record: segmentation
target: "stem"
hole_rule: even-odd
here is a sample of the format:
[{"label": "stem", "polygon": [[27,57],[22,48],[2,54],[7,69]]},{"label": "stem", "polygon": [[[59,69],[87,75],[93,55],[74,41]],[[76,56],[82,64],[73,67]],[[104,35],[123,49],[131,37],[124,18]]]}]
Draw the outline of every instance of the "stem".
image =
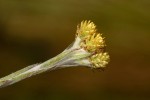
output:
[{"label": "stem", "polygon": [[62,61],[63,62],[65,62],[66,58],[72,51],[73,50],[65,50],[65,51],[53,58],[41,64],[37,64],[29,66],[13,73],[0,79],[0,89],[1,87],[5,87],[7,86],[15,83],[24,79],[40,73],[45,72],[45,71],[59,68],[60,65],[63,65]]},{"label": "stem", "polygon": [[13,73],[0,79],[0,89],[1,87],[5,87],[9,85],[10,85],[27,78],[37,74],[39,74],[46,71],[50,70],[54,70],[55,69],[68,67],[81,65],[86,66],[90,65],[88,64],[90,63],[86,61],[86,58],[90,56],[90,54],[86,52],[82,49],[78,48],[74,47],[76,48],[72,48],[66,49],[66,50],[55,57],[50,59],[50,60],[44,62],[40,64],[37,64],[29,66]]}]

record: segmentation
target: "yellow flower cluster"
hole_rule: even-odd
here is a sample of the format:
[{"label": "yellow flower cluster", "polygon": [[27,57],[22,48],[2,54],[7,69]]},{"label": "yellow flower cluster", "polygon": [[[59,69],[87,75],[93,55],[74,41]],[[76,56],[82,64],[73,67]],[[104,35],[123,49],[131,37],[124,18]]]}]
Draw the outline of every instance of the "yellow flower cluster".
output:
[{"label": "yellow flower cluster", "polygon": [[80,25],[77,26],[77,35],[79,35],[81,39],[87,39],[88,38],[95,33],[96,33],[96,27],[94,23],[90,21],[82,21]]},{"label": "yellow flower cluster", "polygon": [[91,55],[89,59],[92,64],[92,67],[95,68],[105,67],[108,63],[109,61],[109,57],[108,53],[104,52],[104,49],[106,45],[105,44],[104,38],[103,38],[101,34],[97,32],[96,27],[96,26],[93,22],[89,21],[82,21],[80,25],[77,26],[77,35],[81,40],[80,47],[84,48],[84,50],[85,50],[90,53],[91,53]]},{"label": "yellow flower cluster", "polygon": [[108,53],[104,52],[106,53],[99,53],[92,56],[90,57],[92,58],[90,58],[93,65],[93,68],[97,68],[101,67],[104,68],[108,63],[109,57]]}]

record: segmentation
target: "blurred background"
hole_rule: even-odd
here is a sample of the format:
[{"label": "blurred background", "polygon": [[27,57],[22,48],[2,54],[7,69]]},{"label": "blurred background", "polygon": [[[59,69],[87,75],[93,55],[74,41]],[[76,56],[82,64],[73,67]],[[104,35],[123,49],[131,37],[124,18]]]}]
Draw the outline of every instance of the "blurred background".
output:
[{"label": "blurred background", "polygon": [[150,29],[150,0],[79,0],[81,1],[73,0],[0,0],[0,77],[2,77],[29,65],[42,62],[58,54],[74,41],[77,23],[78,25],[83,20],[92,20],[97,25],[98,31],[102,33],[106,37],[107,49],[111,57],[111,61],[105,71],[101,71],[93,70],[84,67],[68,68],[44,73],[25,80],[8,87],[0,89],[0,100],[150,100]]}]

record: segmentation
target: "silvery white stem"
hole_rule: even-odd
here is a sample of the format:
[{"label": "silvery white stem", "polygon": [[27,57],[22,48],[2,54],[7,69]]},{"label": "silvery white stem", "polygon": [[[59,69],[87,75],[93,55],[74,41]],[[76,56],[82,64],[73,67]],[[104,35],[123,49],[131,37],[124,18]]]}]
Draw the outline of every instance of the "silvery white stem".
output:
[{"label": "silvery white stem", "polygon": [[83,49],[79,47],[80,39],[78,38],[76,38],[76,40],[73,45],[69,48],[68,48],[64,51],[55,57],[50,59],[49,60],[44,62],[40,64],[37,64],[29,66],[18,71],[11,74],[0,79],[0,87],[5,87],[9,85],[13,84],[24,79],[41,73],[49,70],[53,70],[55,69],[68,67],[81,65],[85,66],[89,66],[90,64],[90,62],[86,59],[91,55],[88,53]]}]

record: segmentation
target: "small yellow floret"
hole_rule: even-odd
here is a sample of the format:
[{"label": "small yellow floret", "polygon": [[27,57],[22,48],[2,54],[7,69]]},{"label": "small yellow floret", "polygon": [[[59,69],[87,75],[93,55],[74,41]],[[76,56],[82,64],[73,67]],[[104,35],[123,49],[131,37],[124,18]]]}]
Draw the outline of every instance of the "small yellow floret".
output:
[{"label": "small yellow floret", "polygon": [[85,40],[85,42],[80,45],[88,51],[93,53],[94,52],[98,52],[99,50],[104,48],[105,44],[104,40],[101,35],[102,34],[98,34],[94,33],[92,36]]},{"label": "small yellow floret", "polygon": [[96,31],[96,27],[94,23],[90,21],[82,21],[80,25],[77,26],[77,35],[82,39],[88,38],[89,36],[94,34]]},{"label": "small yellow floret", "polygon": [[106,53],[102,53],[96,54],[92,56],[91,55],[90,61],[92,62],[93,66],[93,68],[104,68],[109,62],[110,58],[108,54],[109,53],[104,52]]}]

